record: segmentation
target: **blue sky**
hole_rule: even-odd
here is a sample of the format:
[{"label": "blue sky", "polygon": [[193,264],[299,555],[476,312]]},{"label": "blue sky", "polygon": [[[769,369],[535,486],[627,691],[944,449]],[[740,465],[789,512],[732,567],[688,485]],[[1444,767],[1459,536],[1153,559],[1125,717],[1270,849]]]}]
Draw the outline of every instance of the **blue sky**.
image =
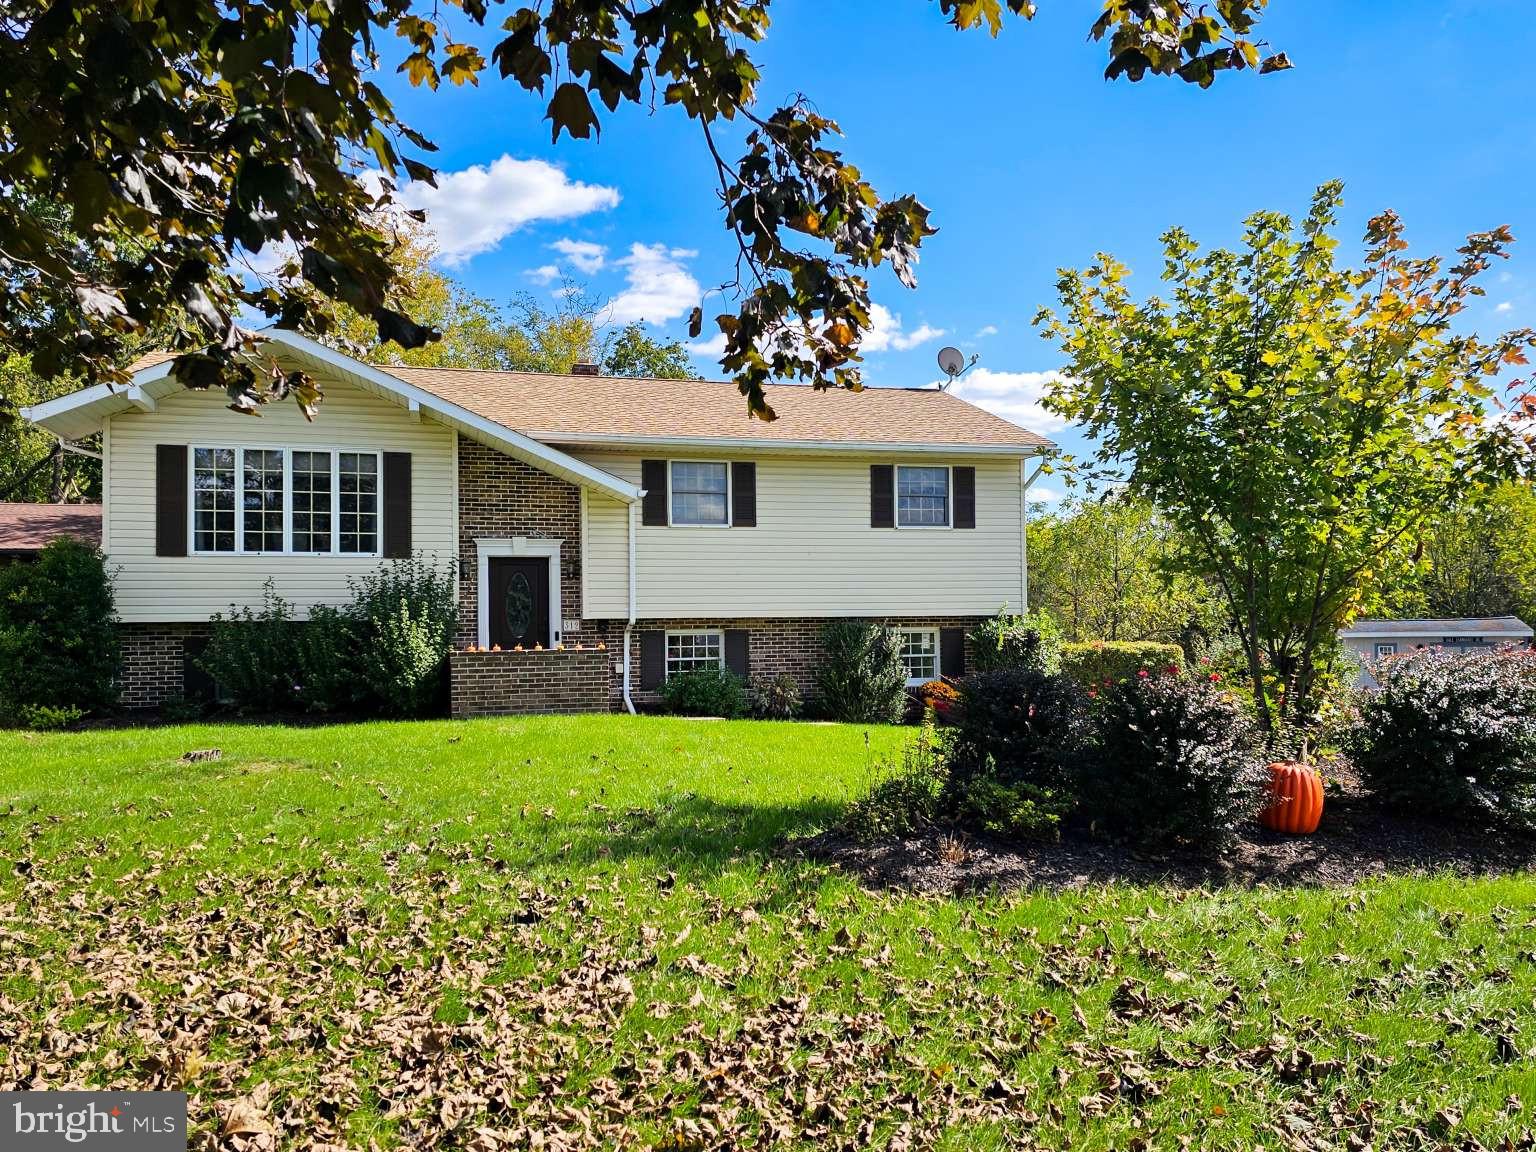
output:
[{"label": "blue sky", "polygon": [[[1467,232],[1509,223],[1523,244],[1489,282],[1489,297],[1467,320],[1482,331],[1536,322],[1536,110],[1528,80],[1536,36],[1525,5],[1511,0],[1272,0],[1263,33],[1297,63],[1295,70],[1269,77],[1227,74],[1206,92],[1174,80],[1106,83],[1103,48],[1085,40],[1097,3],[1045,0],[1034,22],[1009,21],[999,39],[953,32],[925,0],[777,0],[770,39],[757,49],[765,103],[804,92],[846,131],[845,150],[886,195],[914,192],[929,206],[940,232],[925,244],[918,290],[908,291],[882,270],[873,277],[873,297],[885,312],[867,358],[867,377],[876,384],[914,386],[935,380],[935,351],[946,342],[982,356],[963,393],[1076,449],[1081,438],[1049,421],[1035,406],[1041,382],[1060,361],[1029,324],[1040,305],[1051,302],[1056,270],[1109,250],[1134,270],[1140,291],[1155,290],[1158,233],[1177,222],[1208,243],[1232,243],[1246,214],[1261,208],[1302,212],[1315,185],[1337,177],[1348,185],[1344,237],[1355,241],[1366,218],[1389,206],[1403,215],[1416,249],[1449,252]],[[501,300],[520,290],[550,293],[571,274],[613,302],[616,319],[644,318],[663,334],[683,336],[687,310],[734,270],[698,129],[672,108],[608,115],[600,140],[551,142],[537,101],[491,75],[477,88],[416,92],[397,77],[390,86],[407,121],[438,142],[442,188],[426,202],[455,274],[481,293]],[[705,314],[726,310],[725,301],[710,296]],[[718,374],[704,355],[699,370]]]}]

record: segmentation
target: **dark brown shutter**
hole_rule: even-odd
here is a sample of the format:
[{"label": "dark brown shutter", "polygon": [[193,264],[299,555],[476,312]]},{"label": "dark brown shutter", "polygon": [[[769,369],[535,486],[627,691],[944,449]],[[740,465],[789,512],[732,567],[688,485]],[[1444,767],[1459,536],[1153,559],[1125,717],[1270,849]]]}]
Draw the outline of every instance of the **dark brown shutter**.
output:
[{"label": "dark brown shutter", "polygon": [[870,465],[870,522],[872,528],[894,528],[894,465]]},{"label": "dark brown shutter", "polygon": [[954,493],[954,527],[958,529],[975,529],[975,495],[976,469],[971,466],[957,466],[952,469]]},{"label": "dark brown shutter", "polygon": [[667,526],[669,520],[668,511],[668,472],[666,460],[642,460],[642,487],[645,491],[642,508],[642,523],[647,526]]},{"label": "dark brown shutter", "polygon": [[724,635],[724,655],[727,669],[739,677],[745,679],[749,677],[749,631],[744,630],[725,630]]},{"label": "dark brown shutter", "polygon": [[757,523],[756,470],[755,462],[734,462],[731,466],[732,510],[732,527],[755,527]]},{"label": "dark brown shutter", "polygon": [[641,636],[640,689],[650,691],[659,690],[665,679],[665,633],[660,631],[645,631]]},{"label": "dark brown shutter", "polygon": [[384,452],[383,457],[383,555],[387,558],[410,558],[412,551],[412,462],[410,453]]},{"label": "dark brown shutter", "polygon": [[940,629],[940,673],[946,677],[957,677],[965,675],[966,670],[965,651],[965,630],[957,628]]},{"label": "dark brown shutter", "polygon": [[156,445],[156,556],[186,556],[188,552],[188,448],[184,445]]}]

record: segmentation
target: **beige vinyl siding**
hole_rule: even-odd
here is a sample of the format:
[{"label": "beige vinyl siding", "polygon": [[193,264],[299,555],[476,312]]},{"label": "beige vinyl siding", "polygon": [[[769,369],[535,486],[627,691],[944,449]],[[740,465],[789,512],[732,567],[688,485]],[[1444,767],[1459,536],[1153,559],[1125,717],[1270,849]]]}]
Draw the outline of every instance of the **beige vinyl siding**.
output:
[{"label": "beige vinyl siding", "polygon": [[444,426],[410,416],[403,408],[337,380],[324,380],[325,398],[315,422],[307,422],[292,401],[269,404],[258,419],[228,411],[222,392],[181,392],[160,400],[156,411],[117,414],[110,419],[107,438],[105,540],[115,579],[118,612],[123,622],[200,622],[235,605],[259,605],[263,581],[271,577],[279,594],[305,614],[313,604],[344,604],[349,598],[347,581],[385,562],[373,557],[292,555],[156,557],[155,552],[155,448],[157,444],[279,448],[327,448],[409,452],[412,456],[412,541],[414,550],[445,562],[453,558],[455,523],[455,433]]},{"label": "beige vinyl siding", "polygon": [[[1019,608],[1023,565],[1020,513],[1020,461],[1015,458],[922,458],[691,454],[686,459],[753,459],[757,466],[757,528],[637,527],[637,611],[642,618],[765,617],[992,614],[1005,604]],[[976,529],[871,529],[869,465],[895,463],[969,465],[976,467]],[[597,620],[627,615],[627,549],[625,504],[589,494],[586,503],[585,615]],[[640,483],[641,454],[575,452],[584,460],[635,484]]]}]

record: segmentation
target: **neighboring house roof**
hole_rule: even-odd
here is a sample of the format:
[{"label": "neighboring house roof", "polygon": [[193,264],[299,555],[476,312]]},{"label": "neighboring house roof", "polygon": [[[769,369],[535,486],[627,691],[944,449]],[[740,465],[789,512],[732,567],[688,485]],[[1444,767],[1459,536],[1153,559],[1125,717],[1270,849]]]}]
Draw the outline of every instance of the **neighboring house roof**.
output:
[{"label": "neighboring house roof", "polygon": [[[1054,451],[1052,442],[947,392],[931,389],[866,388],[860,392],[787,384],[768,385],[766,395],[779,418],[772,423],[750,418],[744,398],[732,382],[646,379],[366,365],[292,332],[271,328],[262,334],[274,343],[375,383],[395,380],[544,445],[720,446],[836,451],[855,446],[870,451],[907,452],[939,451],[1028,456]],[[134,385],[128,389],[89,388],[31,409],[25,414],[70,439],[89,433],[104,415],[148,404],[176,387],[167,380],[172,354],[157,351],[134,363]]]},{"label": "neighboring house roof", "polygon": [[772,384],[764,390],[779,419],[768,423],[748,416],[745,399],[733,383],[701,380],[647,379],[385,366],[389,373],[544,442],[566,444],[748,443],[786,448],[853,445],[1006,450],[1023,456],[1053,449],[1048,440],[948,393],[933,389],[867,388],[857,393],[842,389],[817,390],[807,385]]},{"label": "neighboring house roof", "polygon": [[1508,638],[1528,638],[1533,636],[1533,629],[1517,616],[1481,618],[1428,618],[1397,620],[1358,620],[1348,627],[1339,630],[1339,637],[1363,639],[1434,636],[1439,637],[1466,636]]},{"label": "neighboring house roof", "polygon": [[74,536],[94,546],[99,546],[101,540],[102,506],[95,504],[37,504],[0,502],[0,556],[12,557],[33,555],[55,539],[66,536]]}]

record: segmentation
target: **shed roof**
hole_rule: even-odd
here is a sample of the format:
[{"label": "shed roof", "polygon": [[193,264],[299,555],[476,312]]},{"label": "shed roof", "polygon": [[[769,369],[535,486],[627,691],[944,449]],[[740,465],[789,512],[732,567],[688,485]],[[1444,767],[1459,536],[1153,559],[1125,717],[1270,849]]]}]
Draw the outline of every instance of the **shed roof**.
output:
[{"label": "shed roof", "polygon": [[1502,616],[1478,618],[1421,618],[1394,620],[1376,619],[1362,619],[1339,631],[1340,638],[1352,638],[1450,636],[1470,636],[1520,638],[1533,636],[1533,629],[1517,616]]}]

